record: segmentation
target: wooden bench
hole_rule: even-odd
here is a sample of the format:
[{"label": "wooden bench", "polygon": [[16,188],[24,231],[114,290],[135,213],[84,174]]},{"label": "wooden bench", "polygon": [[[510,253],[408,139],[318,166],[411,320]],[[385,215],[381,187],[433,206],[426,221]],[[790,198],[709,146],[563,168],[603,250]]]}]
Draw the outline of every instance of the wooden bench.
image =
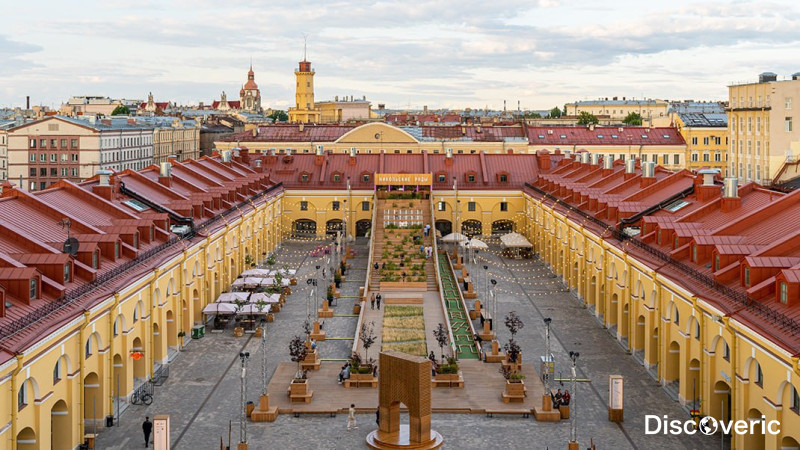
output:
[{"label": "wooden bench", "polygon": [[292,394],[291,387],[287,389],[287,394],[289,395],[291,403],[310,403],[312,399],[313,393],[312,389],[308,391],[304,394]]},{"label": "wooden bench", "polygon": [[436,374],[432,379],[432,387],[464,388],[464,381],[463,376],[461,371],[459,370],[457,374]]},{"label": "wooden bench", "polygon": [[363,387],[376,388],[378,385],[378,381],[377,377],[373,377],[372,374],[355,374],[351,373],[350,378],[346,379],[343,383],[345,388],[356,387]]},{"label": "wooden bench", "polygon": [[495,415],[516,415],[521,414],[523,418],[530,418],[531,410],[490,410],[485,411],[487,418],[491,418]]}]

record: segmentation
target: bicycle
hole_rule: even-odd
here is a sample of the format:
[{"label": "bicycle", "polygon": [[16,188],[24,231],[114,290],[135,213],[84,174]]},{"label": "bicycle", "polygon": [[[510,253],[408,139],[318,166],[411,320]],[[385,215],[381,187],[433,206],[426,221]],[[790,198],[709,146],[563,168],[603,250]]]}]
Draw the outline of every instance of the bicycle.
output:
[{"label": "bicycle", "polygon": [[141,392],[137,390],[131,396],[131,404],[141,404],[148,405],[152,404],[153,400],[153,396],[146,392]]}]

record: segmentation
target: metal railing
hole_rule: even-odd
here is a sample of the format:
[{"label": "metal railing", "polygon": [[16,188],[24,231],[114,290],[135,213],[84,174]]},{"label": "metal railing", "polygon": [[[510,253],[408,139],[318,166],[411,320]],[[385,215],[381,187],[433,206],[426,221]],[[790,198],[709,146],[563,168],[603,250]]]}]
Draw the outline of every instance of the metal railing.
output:
[{"label": "metal railing", "polygon": [[701,273],[696,269],[674,258],[668,254],[640,240],[627,235],[592,215],[571,205],[543,190],[526,182],[525,187],[538,194],[566,208],[571,212],[601,227],[605,233],[610,233],[613,238],[619,241],[646,253],[675,269],[686,276],[720,295],[736,302],[745,308],[786,329],[793,334],[800,334],[800,323],[778,311],[751,298],[744,292],[737,290],[717,281],[711,276]]},{"label": "metal railing", "polygon": [[182,236],[175,236],[163,243],[139,253],[135,259],[126,262],[112,269],[102,272],[93,280],[75,287],[66,291],[65,294],[53,301],[39,307],[27,314],[4,325],[0,326],[0,342],[13,336],[24,329],[33,325],[52,314],[73,304],[83,296],[105,286],[105,284],[143,264],[153,257],[171,248],[180,242],[189,240],[195,237],[198,231],[202,230],[234,213],[242,213],[241,208],[249,206],[255,207],[254,202],[283,188],[282,183],[278,183],[257,194],[210,218],[197,226],[197,228]]},{"label": "metal railing", "polygon": [[[367,263],[366,278],[364,286],[364,295],[366,296],[369,290],[372,271],[373,256],[375,241],[375,231],[377,227],[377,212],[378,200],[377,196],[373,194],[372,202],[373,208],[370,237],[369,253]],[[357,353],[358,345],[359,341],[358,337],[364,318],[366,302],[361,303],[361,298],[357,299],[361,305],[356,326],[355,337],[351,350],[351,354]]]},{"label": "metal railing", "polygon": [[[448,333],[452,355],[457,358],[458,354],[455,339],[452,328],[444,295],[444,287],[442,283],[438,259],[440,256],[438,252],[438,248],[436,235],[434,201],[430,198],[429,203],[432,225],[429,232],[432,241],[433,251],[432,257],[435,275],[439,292],[440,302]],[[445,256],[448,260],[450,256],[445,253]],[[468,322],[471,328],[471,321]]]},{"label": "metal railing", "polygon": [[161,364],[155,371],[150,381],[156,386],[161,386],[166,381],[169,376],[169,364]]}]

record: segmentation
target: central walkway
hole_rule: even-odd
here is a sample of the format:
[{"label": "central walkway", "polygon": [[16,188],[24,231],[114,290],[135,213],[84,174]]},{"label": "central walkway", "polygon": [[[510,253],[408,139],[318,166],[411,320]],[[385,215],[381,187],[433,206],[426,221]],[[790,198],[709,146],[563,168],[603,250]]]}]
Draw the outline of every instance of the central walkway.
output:
[{"label": "central walkway", "polygon": [[[592,381],[581,383],[575,397],[580,448],[587,448],[591,437],[599,448],[683,449],[719,448],[719,437],[644,435],[644,414],[652,414],[685,420],[687,415],[597,322],[539,261],[506,260],[498,256],[496,246],[481,253],[480,267],[489,265],[489,278],[498,280],[498,318],[514,309],[526,324],[517,336],[530,364],[543,352],[543,317],[551,317],[557,378],[566,378],[569,371],[567,350],[580,350],[579,376]],[[242,350],[250,352],[248,371],[248,400],[256,401],[261,388],[260,373],[261,360],[260,339],[248,337],[234,338],[231,331],[192,341],[170,366],[170,377],[164,385],[155,388],[154,403],[149,406],[131,406],[121,417],[119,426],[99,429],[98,449],[118,449],[143,448],[141,425],[145,415],[170,414],[173,449],[217,449],[221,438],[227,446],[230,423],[233,449],[239,438],[240,385],[241,371],[238,354]],[[488,418],[484,415],[437,413],[432,416],[432,426],[443,435],[448,448],[479,449],[499,447],[514,448],[566,448],[570,427],[569,421],[542,423],[516,415]],[[366,435],[375,428],[375,416],[369,403],[362,405],[357,402],[359,430],[345,431],[346,415],[302,415],[298,418],[284,413],[273,423],[247,423],[247,438],[251,449],[363,449]],[[271,378],[279,363],[289,362],[288,341],[301,332],[306,313],[307,286],[304,280],[313,275],[319,259],[307,255],[316,242],[292,242],[284,244],[278,253],[280,264],[287,262],[290,268],[297,268],[300,281],[284,307],[267,327],[268,371]],[[355,334],[356,318],[349,315],[354,300],[346,297],[358,295],[359,280],[355,268],[366,267],[367,243],[364,239],[355,246],[359,253],[342,288],[342,298],[334,309],[338,316],[324,321],[329,337],[351,337]],[[608,377],[612,373],[625,377],[625,421],[620,424],[608,422],[607,403]],[[329,340],[319,343],[321,358],[344,358],[349,355],[353,340]],[[272,399],[285,395],[289,380],[279,380],[277,373],[272,382],[285,386],[269,393]],[[499,339],[505,343],[509,337],[505,327],[498,327]],[[336,385],[343,396],[355,390]],[[476,281],[483,282],[484,276],[476,276]],[[475,291],[485,292],[481,284]],[[465,360],[465,368],[474,362]]]}]

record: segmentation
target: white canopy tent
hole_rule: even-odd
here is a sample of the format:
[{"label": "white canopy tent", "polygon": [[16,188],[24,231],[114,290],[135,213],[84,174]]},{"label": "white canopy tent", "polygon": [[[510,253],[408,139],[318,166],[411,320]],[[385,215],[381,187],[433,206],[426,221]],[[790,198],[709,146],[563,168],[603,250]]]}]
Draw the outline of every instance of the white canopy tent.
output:
[{"label": "white canopy tent", "polygon": [[525,237],[518,233],[513,232],[511,233],[505,234],[500,237],[501,243],[504,248],[531,248],[532,245]]},{"label": "white canopy tent", "polygon": [[488,249],[488,244],[478,239],[474,238],[467,241],[460,241],[459,245],[466,248],[477,249]]}]

